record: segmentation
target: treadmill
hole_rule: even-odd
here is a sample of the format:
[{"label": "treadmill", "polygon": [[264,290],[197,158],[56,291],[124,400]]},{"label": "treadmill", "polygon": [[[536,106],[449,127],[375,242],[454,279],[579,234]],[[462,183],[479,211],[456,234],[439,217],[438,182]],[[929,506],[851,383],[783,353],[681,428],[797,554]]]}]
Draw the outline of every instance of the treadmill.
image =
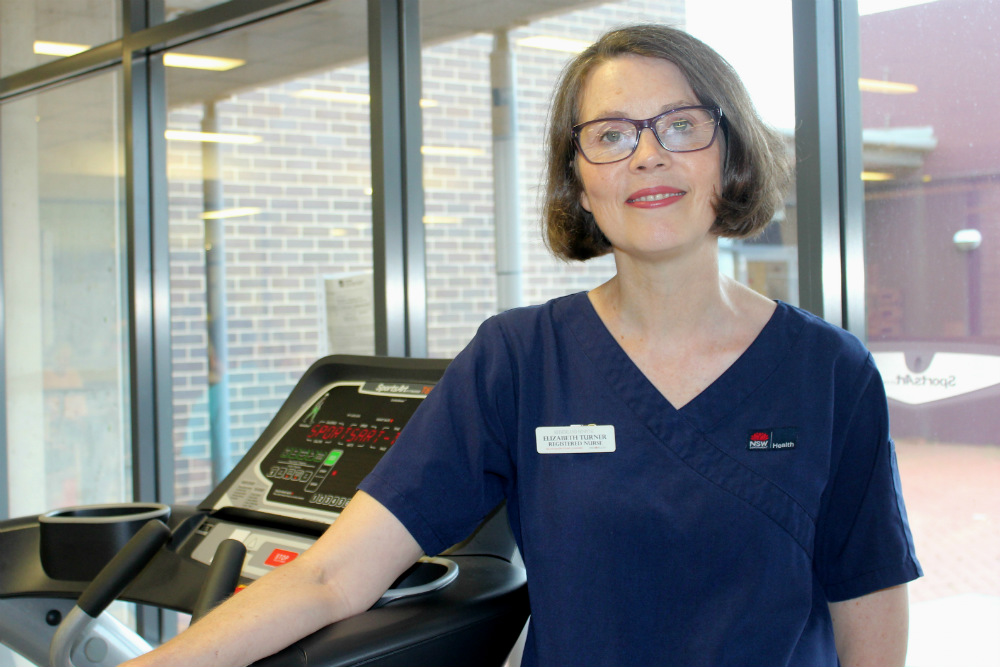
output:
[{"label": "treadmill", "polygon": [[[354,495],[357,485],[394,443],[404,425],[444,372],[446,360],[335,355],[318,360],[307,370],[263,433],[229,475],[197,506],[130,503],[74,507],[0,522],[0,641],[34,663],[100,667],[114,665],[149,648],[145,642],[103,610],[114,598],[200,616],[207,608],[271,570],[299,556],[332,523]],[[526,579],[502,505],[465,540],[442,553],[421,559],[402,575],[370,610],[322,629],[256,664],[261,666],[344,667],[503,665],[528,618]]]}]

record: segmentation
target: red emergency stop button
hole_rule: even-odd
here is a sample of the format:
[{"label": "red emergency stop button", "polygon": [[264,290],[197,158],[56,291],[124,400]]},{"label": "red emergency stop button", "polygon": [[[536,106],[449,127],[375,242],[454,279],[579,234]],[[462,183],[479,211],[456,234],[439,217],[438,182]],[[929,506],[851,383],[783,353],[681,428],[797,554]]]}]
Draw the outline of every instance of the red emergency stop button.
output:
[{"label": "red emergency stop button", "polygon": [[292,561],[299,555],[297,552],[289,551],[275,548],[265,561],[266,565],[274,567],[280,566]]}]

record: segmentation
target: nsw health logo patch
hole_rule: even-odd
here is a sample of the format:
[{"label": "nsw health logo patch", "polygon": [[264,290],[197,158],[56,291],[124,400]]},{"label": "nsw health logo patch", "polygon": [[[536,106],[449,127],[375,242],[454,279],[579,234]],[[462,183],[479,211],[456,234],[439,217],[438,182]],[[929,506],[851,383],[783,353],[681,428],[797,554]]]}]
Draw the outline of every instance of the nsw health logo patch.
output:
[{"label": "nsw health logo patch", "polygon": [[795,449],[796,445],[796,428],[792,427],[778,428],[756,429],[749,431],[747,442],[747,449],[753,451],[778,450],[788,450]]}]

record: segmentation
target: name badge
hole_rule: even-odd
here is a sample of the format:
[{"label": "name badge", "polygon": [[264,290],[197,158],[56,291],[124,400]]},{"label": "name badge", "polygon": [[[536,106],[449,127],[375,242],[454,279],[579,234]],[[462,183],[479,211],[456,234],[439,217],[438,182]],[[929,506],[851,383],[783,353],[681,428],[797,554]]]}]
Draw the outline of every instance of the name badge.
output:
[{"label": "name badge", "polygon": [[616,448],[614,425],[572,425],[571,426],[541,427],[536,427],[536,449],[539,454],[579,453],[599,453],[614,452]]}]

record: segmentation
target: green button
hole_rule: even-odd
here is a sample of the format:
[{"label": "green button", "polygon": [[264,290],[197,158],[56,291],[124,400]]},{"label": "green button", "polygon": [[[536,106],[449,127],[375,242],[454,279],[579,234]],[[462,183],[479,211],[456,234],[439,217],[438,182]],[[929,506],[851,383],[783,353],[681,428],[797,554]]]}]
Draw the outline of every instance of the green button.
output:
[{"label": "green button", "polygon": [[337,462],[344,452],[341,450],[332,450],[327,456],[323,464],[325,466],[333,467]]}]

